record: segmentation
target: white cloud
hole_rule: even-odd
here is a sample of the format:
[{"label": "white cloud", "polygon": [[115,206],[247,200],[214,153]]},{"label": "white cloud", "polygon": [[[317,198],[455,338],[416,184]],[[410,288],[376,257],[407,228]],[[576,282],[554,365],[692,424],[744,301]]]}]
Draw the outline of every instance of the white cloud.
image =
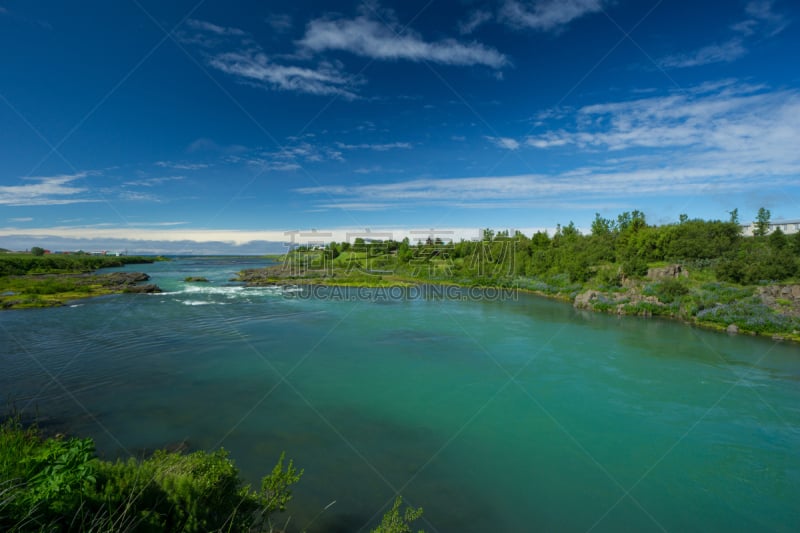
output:
[{"label": "white cloud", "polygon": [[329,147],[315,145],[294,137],[289,139],[290,142],[273,151],[260,151],[249,157],[237,158],[237,162],[242,161],[264,170],[277,171],[293,171],[301,169],[305,164],[327,162],[340,162],[344,161],[341,151]]},{"label": "white cloud", "polygon": [[668,95],[621,102],[591,105],[580,109],[575,115],[576,128],[571,131],[560,129],[526,139],[526,145],[542,148],[570,145],[586,150],[600,149],[616,151],[637,148],[648,148],[656,150],[691,149],[690,153],[718,153],[741,162],[745,158],[777,164],[783,162],[800,163],[800,154],[792,147],[791,134],[800,138],[800,90],[766,91],[763,87],[726,83],[708,84],[686,91]]},{"label": "white cloud", "polygon": [[[705,194],[709,191],[720,191],[727,194],[795,188],[800,169],[800,152],[796,149],[800,135],[800,90],[771,91],[763,87],[740,84],[727,80],[723,82],[705,84],[683,92],[628,101],[594,104],[574,111],[574,128],[558,128],[524,140],[525,145],[544,149],[569,146],[575,160],[582,164],[559,173],[438,179],[421,179],[370,185],[335,185],[295,189],[296,193],[339,203],[391,203],[399,207],[408,203],[470,207],[528,204],[532,202],[595,201],[609,202],[616,199]],[[508,149],[520,148],[521,142],[507,138],[487,138]],[[608,157],[609,152],[618,152],[620,156]]]},{"label": "white cloud", "polygon": [[533,2],[524,2],[517,0],[506,0],[499,13],[500,20],[514,27],[523,28],[528,28],[540,31],[558,31],[572,21],[585,15],[602,11],[609,0],[537,0]]},{"label": "white cloud", "polygon": [[221,36],[244,36],[247,34],[243,30],[236,28],[228,27],[224,27],[208,22],[195,19],[190,19],[186,21],[186,25],[194,29],[209,32]]},{"label": "white cloud", "polygon": [[789,22],[787,18],[783,15],[776,13],[772,10],[773,0],[756,0],[748,3],[744,11],[752,18],[746,20],[742,23],[752,31],[754,26],[758,26],[763,33],[770,37],[776,35],[785,29]]},{"label": "white cloud", "polygon": [[88,188],[75,186],[72,182],[87,177],[89,172],[82,172],[72,175],[62,175],[46,177],[32,177],[23,179],[35,182],[22,185],[0,186],[0,205],[23,206],[62,205],[97,201],[79,195],[88,191]]},{"label": "white cloud", "polygon": [[11,222],[18,222],[16,223],[25,222],[30,222],[34,220],[33,217],[17,217],[13,218],[9,218],[8,221]]},{"label": "white cloud", "polygon": [[[200,229],[196,230],[157,228],[142,224],[136,227],[107,227],[103,228],[85,227],[23,228],[0,228],[6,245],[20,249],[30,246],[32,239],[37,239],[42,244],[54,249],[127,250],[131,253],[169,254],[180,253],[207,255],[212,254],[250,254],[279,253],[285,250],[293,238],[296,244],[353,241],[355,237],[373,234],[382,239],[390,238],[399,241],[407,237],[413,243],[425,239],[432,234],[447,240],[478,240],[482,234],[482,228],[472,227],[441,227],[436,229],[392,226],[366,228],[338,227],[299,232],[293,231],[263,231]],[[531,235],[539,230],[554,231],[554,228],[509,228]]]},{"label": "white cloud", "polygon": [[734,38],[720,44],[713,44],[699,49],[689,54],[680,54],[665,57],[658,61],[659,65],[664,68],[680,68],[700,66],[708,64],[723,62],[731,62],[745,55],[747,51],[740,38]]},{"label": "white cloud", "polygon": [[407,142],[379,143],[345,144],[346,143],[337,142],[336,144],[338,148],[349,150],[357,150],[359,149],[377,151],[387,151],[395,149],[412,149],[412,144]]},{"label": "white cloud", "polygon": [[186,229],[160,228],[145,224],[139,226],[124,226],[120,227],[110,226],[101,227],[83,226],[65,226],[42,228],[0,228],[0,234],[7,236],[12,235],[37,236],[45,237],[50,236],[75,239],[125,239],[133,242],[142,241],[156,241],[179,242],[183,241],[204,242],[221,242],[236,245],[241,245],[256,241],[286,241],[287,237],[283,231],[255,231],[211,229]]},{"label": "white cloud", "polygon": [[270,14],[265,19],[265,21],[270,28],[276,33],[284,33],[288,31],[292,28],[292,19],[290,15],[286,14]]},{"label": "white cloud", "polygon": [[497,146],[506,149],[514,151],[520,148],[520,143],[516,140],[511,138],[503,137],[496,137],[486,136],[485,138]]},{"label": "white cloud", "polygon": [[772,176],[767,179],[753,168],[731,174],[729,166],[724,168],[683,167],[604,172],[597,168],[584,169],[581,173],[566,173],[559,175],[535,175],[489,176],[443,179],[421,179],[387,184],[326,186],[299,188],[295,192],[305,195],[324,195],[339,200],[338,205],[371,205],[379,203],[400,207],[411,202],[416,206],[462,206],[469,202],[471,207],[488,207],[512,206],[523,199],[544,205],[550,205],[552,201],[566,198],[589,201],[650,196],[696,195],[707,192],[711,184],[730,193],[752,190],[767,186],[787,186],[795,184],[791,176]]},{"label": "white cloud", "polygon": [[742,57],[748,53],[745,39],[755,37],[771,37],[781,32],[789,24],[785,16],[775,13],[772,9],[773,0],[756,0],[748,3],[744,9],[749,18],[735,24],[731,28],[735,35],[726,41],[705,46],[689,53],[676,54],[665,57],[656,62],[661,68],[686,68],[724,62],[732,62]]},{"label": "white cloud", "polygon": [[121,191],[118,196],[121,200],[130,201],[142,201],[146,202],[159,203],[162,201],[159,197],[152,194],[134,191]]},{"label": "white cloud", "polygon": [[490,12],[483,10],[478,10],[470,14],[469,18],[464,21],[458,23],[459,32],[463,35],[469,34],[476,30],[480,26],[489,21],[492,20],[493,16]]},{"label": "white cloud", "polygon": [[[281,64],[271,59],[253,39],[250,34],[238,28],[224,27],[205,21],[191,19],[185,24],[196,32],[188,36],[185,32],[179,36],[182,43],[198,45],[209,50],[205,54],[207,63],[212,67],[236,78],[245,83],[268,89],[319,95],[337,95],[349,99],[357,98],[353,88],[361,82],[358,78],[346,75],[338,64],[323,61],[314,67]],[[291,25],[291,20],[278,15],[265,19],[271,26],[287,29],[286,24]]]},{"label": "white cloud", "polygon": [[351,100],[358,97],[353,90],[356,80],[346,74],[336,65],[324,62],[313,68],[281,65],[273,62],[260,50],[239,50],[215,55],[209,59],[209,65],[221,71],[246,81],[255,82],[266,88],[317,95],[337,95]]},{"label": "white cloud", "polygon": [[[353,20],[341,19],[314,19],[307,25],[305,35],[297,44],[301,53],[283,57],[280,61],[267,55],[250,34],[240,29],[221,26],[209,22],[191,19],[186,24],[188,30],[178,35],[181,42],[202,47],[208,65],[247,84],[271,90],[285,91],[324,96],[337,96],[350,100],[358,99],[357,88],[365,82],[362,77],[347,74],[339,61],[320,61],[315,66],[286,64],[286,58],[309,59],[311,53],[320,53],[332,50],[347,51],[355,54],[378,59],[424,61],[452,65],[483,65],[498,69],[510,64],[506,56],[494,49],[475,42],[463,43],[450,39],[427,43],[421,36],[394,23],[387,25],[362,15]],[[276,33],[291,29],[291,19],[285,15],[272,15],[264,19]]]},{"label": "white cloud", "polygon": [[198,170],[210,167],[210,164],[198,163],[172,162],[170,161],[158,161],[154,165],[164,168],[170,168],[178,170]]},{"label": "white cloud", "polygon": [[358,202],[333,202],[331,203],[326,203],[318,204],[317,207],[324,209],[340,209],[346,211],[374,211],[385,210],[393,205],[386,203]]},{"label": "white cloud", "polygon": [[562,131],[556,132],[548,132],[543,135],[536,137],[530,137],[525,140],[525,144],[532,147],[544,149],[549,148],[563,146],[572,143],[569,135]]},{"label": "white cloud", "polygon": [[241,145],[221,145],[212,139],[206,138],[199,138],[190,143],[186,150],[188,153],[204,152],[217,152],[225,154],[233,154],[245,152],[247,148]]},{"label": "white cloud", "polygon": [[262,158],[252,158],[247,160],[247,163],[264,171],[296,171],[303,167],[299,164],[294,162],[276,161],[272,161]]},{"label": "white cloud", "polygon": [[506,56],[494,49],[476,42],[462,43],[450,38],[435,42],[427,42],[417,33],[393,23],[388,25],[362,15],[354,19],[314,19],[307,26],[305,35],[298,43],[301,47],[314,52],[322,52],[332,50],[345,51],[361,56],[384,60],[397,60],[422,61],[459,66],[482,65],[497,69],[507,66],[509,62]]},{"label": "white cloud", "polygon": [[124,182],[122,186],[131,187],[152,187],[160,185],[167,182],[184,180],[186,178],[183,176],[169,176],[165,177],[147,178],[132,181]]}]

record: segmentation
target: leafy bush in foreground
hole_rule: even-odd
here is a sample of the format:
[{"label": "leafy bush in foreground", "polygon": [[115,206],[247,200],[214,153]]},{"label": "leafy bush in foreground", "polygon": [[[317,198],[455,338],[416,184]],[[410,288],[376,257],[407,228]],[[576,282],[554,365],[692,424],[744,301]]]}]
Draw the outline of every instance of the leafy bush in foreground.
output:
[{"label": "leafy bush in foreground", "polygon": [[266,531],[270,529],[269,516],[284,509],[291,498],[290,486],[300,479],[303,471],[297,471],[290,460],[284,469],[283,454],[270,475],[264,477],[259,492],[243,483],[236,468],[224,450],[209,453],[201,451],[188,454],[160,451],[147,459],[110,462],[97,459],[92,439],[60,438],[43,439],[35,428],[23,428],[18,420],[12,419],[0,425],[0,531],[178,531],[185,532],[232,531]]}]

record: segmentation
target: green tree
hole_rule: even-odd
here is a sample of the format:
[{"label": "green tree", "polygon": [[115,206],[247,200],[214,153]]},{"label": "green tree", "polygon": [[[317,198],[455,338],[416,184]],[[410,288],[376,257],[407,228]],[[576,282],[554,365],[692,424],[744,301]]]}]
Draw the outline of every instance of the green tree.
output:
[{"label": "green tree", "polygon": [[768,240],[769,247],[776,252],[780,252],[786,249],[789,244],[789,240],[781,229],[777,228],[776,230],[769,235]]},{"label": "green tree", "polygon": [[591,225],[591,234],[594,236],[603,236],[611,234],[613,226],[613,222],[612,220],[601,217],[599,213],[595,213],[595,218]]},{"label": "green tree", "polygon": [[800,231],[799,231],[793,235],[790,240],[791,240],[792,247],[795,255],[800,256]]},{"label": "green tree", "polygon": [[771,214],[769,210],[761,206],[757,214],[755,226],[753,233],[756,236],[764,236],[768,233]]},{"label": "green tree", "polygon": [[46,251],[42,248],[37,246],[35,246],[30,249],[31,254],[35,256],[43,256],[45,252]]},{"label": "green tree", "polygon": [[739,219],[738,208],[734,208],[733,210],[729,212],[730,216],[729,222],[733,224],[739,225]]}]

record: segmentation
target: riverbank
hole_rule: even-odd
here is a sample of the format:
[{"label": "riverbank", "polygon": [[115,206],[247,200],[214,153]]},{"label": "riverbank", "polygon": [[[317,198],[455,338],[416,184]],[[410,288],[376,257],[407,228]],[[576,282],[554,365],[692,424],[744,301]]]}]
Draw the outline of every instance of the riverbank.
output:
[{"label": "riverbank", "polygon": [[162,291],[157,285],[144,283],[150,279],[148,274],[140,272],[118,272],[97,274],[96,270],[130,264],[152,264],[156,259],[140,257],[72,256],[35,256],[28,254],[1,254],[0,259],[0,309],[36,308],[61,306],[73,301],[85,298],[122,293],[152,293]]},{"label": "riverbank", "polygon": [[518,277],[498,280],[494,283],[479,283],[474,280],[416,278],[388,272],[374,273],[361,270],[328,269],[322,270],[287,268],[282,264],[268,267],[241,271],[235,280],[250,286],[265,286],[310,285],[375,288],[418,286],[428,284],[501,290],[514,290],[571,304],[578,309],[622,316],[659,317],[677,320],[689,325],[734,334],[756,335],[800,343],[800,284],[783,284],[744,286],[715,281],[709,273],[702,271],[690,272],[679,264],[651,268],[643,279],[621,278],[618,284],[571,283],[562,278],[539,279]]}]

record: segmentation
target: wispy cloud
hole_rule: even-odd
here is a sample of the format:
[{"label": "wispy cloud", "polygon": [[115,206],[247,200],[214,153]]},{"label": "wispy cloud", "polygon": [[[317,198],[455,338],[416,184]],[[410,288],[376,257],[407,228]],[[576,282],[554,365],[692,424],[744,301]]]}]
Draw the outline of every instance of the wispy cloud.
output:
[{"label": "wispy cloud", "polygon": [[162,203],[162,198],[153,194],[137,191],[126,191],[128,190],[119,192],[118,198],[125,201],[147,202],[156,203]]},{"label": "wispy cloud", "polygon": [[771,90],[727,80],[719,83],[705,84],[683,92],[627,101],[595,104],[573,111],[574,127],[556,129],[520,141],[509,138],[486,137],[488,141],[507,149],[569,147],[581,164],[557,173],[438,179],[420,179],[369,185],[333,185],[295,189],[296,193],[339,203],[393,203],[399,207],[408,201],[428,205],[470,206],[476,207],[505,204],[510,207],[522,203],[549,201],[611,201],[615,199],[704,194],[711,190],[729,194],[793,186],[800,171],[800,152],[795,148],[800,134],[800,90]]},{"label": "wispy cloud", "polygon": [[191,19],[185,23],[193,32],[178,35],[183,43],[198,45],[208,50],[203,53],[209,66],[236,78],[241,82],[271,90],[297,92],[316,95],[337,95],[350,100],[357,97],[353,89],[359,84],[358,78],[346,75],[337,63],[323,61],[314,67],[282,64],[269,57],[249,33],[237,28],[224,27],[205,21]]},{"label": "wispy cloud", "polygon": [[759,86],[750,86],[729,81],[722,84],[703,85],[690,91],[628,101],[591,105],[579,109],[574,116],[576,128],[571,130],[559,129],[526,139],[526,144],[539,148],[570,145],[586,150],[599,149],[617,151],[635,148],[650,148],[656,150],[668,150],[676,148],[691,148],[692,152],[724,153],[736,161],[746,157],[765,162],[800,162],[800,154],[791,148],[793,135],[800,137],[800,92],[796,90],[769,91]]},{"label": "wispy cloud", "polygon": [[340,142],[336,142],[336,146],[341,149],[348,150],[362,150],[383,151],[387,151],[397,149],[411,149],[412,147],[411,143],[406,142],[380,143],[372,143],[350,144]]},{"label": "wispy cloud", "polygon": [[756,0],[748,3],[745,9],[746,14],[751,17],[735,26],[734,29],[748,35],[759,32],[770,37],[776,35],[784,30],[790,22],[786,16],[773,11],[774,0]]},{"label": "wispy cloud", "polygon": [[325,203],[317,204],[317,208],[322,209],[340,209],[346,211],[380,211],[394,206],[388,203],[362,202],[332,202],[330,203]]},{"label": "wispy cloud", "polygon": [[662,58],[658,63],[662,68],[682,68],[700,66],[713,63],[726,62],[731,62],[736,60],[745,55],[747,51],[741,38],[736,37],[720,44],[714,44],[703,47],[688,54],[678,54]]},{"label": "wispy cloud", "polygon": [[181,181],[186,178],[183,176],[168,176],[166,177],[162,177],[146,178],[124,182],[122,186],[129,187],[153,187],[161,185],[168,182],[177,181]]},{"label": "wispy cloud", "polygon": [[[244,146],[236,144],[228,145],[222,145],[211,139],[203,137],[194,140],[187,146],[186,151],[190,153],[215,152],[230,155],[244,152],[248,149]],[[172,168],[178,168],[173,166]]]},{"label": "wispy cloud", "polygon": [[325,162],[342,162],[344,159],[341,151],[327,146],[321,146],[296,138],[292,138],[279,149],[272,151],[261,150],[251,155],[239,158],[237,156],[237,162],[243,162],[266,171],[293,171],[301,169],[304,165]]},{"label": "wispy cloud", "polygon": [[610,0],[536,0],[532,2],[525,2],[517,0],[506,0],[500,10],[499,17],[501,21],[513,27],[534,29],[540,31],[558,31],[571,22],[588,14],[599,12],[608,4]]},{"label": "wispy cloud", "polygon": [[211,33],[222,36],[238,36],[238,37],[246,35],[246,32],[240,29],[231,27],[224,27],[205,21],[194,19],[190,19],[186,21],[186,25],[191,28]]},{"label": "wispy cloud", "polygon": [[265,19],[266,24],[276,33],[284,33],[288,31],[292,28],[292,17],[287,14],[270,14]]},{"label": "wispy cloud", "polygon": [[373,174],[377,173],[388,174],[390,173],[395,174],[404,172],[403,170],[395,168],[385,168],[380,165],[374,165],[369,167],[362,167],[356,168],[352,171],[357,174]]},{"label": "wispy cloud", "polygon": [[493,16],[491,12],[484,10],[478,10],[471,13],[467,19],[459,23],[458,26],[459,32],[463,35],[469,34],[475,31],[480,26],[493,19]]},{"label": "wispy cloud", "polygon": [[169,168],[179,170],[198,170],[207,168],[211,165],[203,163],[189,163],[183,162],[161,161],[157,161],[154,165],[164,168]]},{"label": "wispy cloud", "polygon": [[33,217],[16,217],[12,218],[9,218],[8,221],[11,222],[15,222],[19,223],[26,222],[30,222],[34,220]]},{"label": "wispy cloud", "polygon": [[772,8],[773,4],[772,0],[756,0],[748,3],[745,8],[748,18],[731,26],[733,36],[723,42],[707,45],[691,52],[675,54],[664,57],[657,61],[659,66],[667,69],[696,67],[716,63],[730,63],[748,54],[747,39],[754,37],[771,37],[783,31],[790,21],[784,16],[774,12]]},{"label": "wispy cloud", "polygon": [[85,187],[80,187],[72,184],[77,180],[87,177],[89,172],[81,172],[76,174],[41,177],[31,177],[23,179],[34,183],[26,183],[22,185],[0,186],[0,205],[24,206],[60,205],[99,201],[81,195],[89,190]]},{"label": "wispy cloud", "polygon": [[383,60],[403,60],[419,62],[424,61],[441,64],[462,66],[481,65],[496,69],[510,65],[506,56],[495,49],[476,42],[463,43],[450,38],[434,42],[426,41],[421,35],[394,22],[387,23],[375,20],[363,14],[353,19],[315,19],[308,23],[305,35],[298,43],[304,49],[315,52],[333,51],[346,51],[360,56]]},{"label": "wispy cloud", "polygon": [[353,90],[356,80],[345,74],[337,64],[323,61],[315,68],[282,65],[272,62],[261,50],[242,50],[218,54],[209,59],[209,65],[221,71],[246,81],[255,82],[265,88],[318,95],[336,95],[349,99],[356,99],[357,95]]},{"label": "wispy cloud", "polygon": [[486,136],[485,138],[497,146],[505,149],[512,150],[516,150],[520,148],[520,143],[516,140],[512,138],[504,137],[498,137]]}]

